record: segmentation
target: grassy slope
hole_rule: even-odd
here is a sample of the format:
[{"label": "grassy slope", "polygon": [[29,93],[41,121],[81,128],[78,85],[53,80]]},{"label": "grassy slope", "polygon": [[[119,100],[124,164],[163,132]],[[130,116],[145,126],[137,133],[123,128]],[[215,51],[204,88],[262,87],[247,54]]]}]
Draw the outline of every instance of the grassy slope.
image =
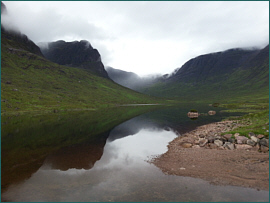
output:
[{"label": "grassy slope", "polygon": [[240,67],[231,74],[217,75],[208,75],[207,79],[196,82],[191,78],[186,82],[179,81],[169,82],[161,82],[157,83],[152,86],[147,88],[144,92],[151,95],[160,96],[188,101],[201,102],[203,101],[208,102],[214,102],[216,101],[224,103],[230,102],[249,101],[253,101],[254,99],[269,100],[269,62],[265,61],[262,65],[258,66],[255,65],[246,69]]},{"label": "grassy slope", "polygon": [[[151,103],[158,101],[154,98],[138,93],[123,87],[107,79],[93,75],[86,70],[61,66],[54,63],[50,62],[42,57],[20,49],[10,49],[10,45],[2,41],[1,54],[1,102],[2,112],[20,111],[49,110],[58,109],[56,110],[69,109],[89,109],[112,106],[116,104],[137,103]],[[10,82],[12,84],[6,84]]]}]

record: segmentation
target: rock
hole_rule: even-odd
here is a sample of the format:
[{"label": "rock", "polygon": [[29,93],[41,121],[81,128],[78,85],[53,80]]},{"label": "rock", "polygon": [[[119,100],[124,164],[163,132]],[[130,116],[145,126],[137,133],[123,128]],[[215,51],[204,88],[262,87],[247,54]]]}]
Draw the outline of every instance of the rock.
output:
[{"label": "rock", "polygon": [[231,150],[235,149],[235,148],[234,144],[233,144],[229,142],[225,142],[223,146],[226,150],[227,149]]},{"label": "rock", "polygon": [[251,137],[256,135],[252,132],[249,132],[248,136]]},{"label": "rock", "polygon": [[230,138],[229,137],[228,142],[232,143],[236,143],[236,140],[234,138]]},{"label": "rock", "polygon": [[214,144],[218,146],[218,147],[223,145],[223,142],[220,140],[216,140],[215,139]]},{"label": "rock", "polygon": [[219,147],[217,145],[213,143],[209,143],[209,148],[212,149],[217,149]]},{"label": "rock", "polygon": [[242,150],[251,149],[252,147],[252,146],[245,144],[235,144],[236,149]]},{"label": "rock", "polygon": [[264,135],[260,134],[256,136],[258,137],[257,138],[261,139],[264,138]]},{"label": "rock", "polygon": [[199,141],[199,145],[200,147],[204,147],[208,142],[208,140],[207,139],[203,139]]},{"label": "rock", "polygon": [[199,140],[195,140],[194,143],[195,145],[199,145]]},{"label": "rock", "polygon": [[216,111],[211,110],[207,113],[210,115],[215,115],[216,113]]},{"label": "rock", "polygon": [[222,136],[227,139],[227,140],[232,137],[232,134],[226,134]]},{"label": "rock", "polygon": [[251,140],[252,140],[256,143],[257,143],[261,140],[260,139],[254,136],[251,136]]},{"label": "rock", "polygon": [[199,114],[198,112],[188,112],[188,114],[187,114],[189,118],[196,118],[200,115]]},{"label": "rock", "polygon": [[207,138],[209,143],[214,143],[215,139],[215,137],[214,136],[210,136],[208,137]]},{"label": "rock", "polygon": [[199,138],[204,138],[206,136],[202,134],[201,135],[200,133]]},{"label": "rock", "polygon": [[193,144],[185,142],[184,143],[180,143],[180,146],[184,148],[190,148],[194,145]]},{"label": "rock", "polygon": [[246,141],[246,145],[247,144],[251,146],[255,146],[256,144],[256,142],[252,141],[254,140],[249,139]]},{"label": "rock", "polygon": [[269,150],[269,148],[263,145],[261,145],[260,150],[262,152],[268,152]]},{"label": "rock", "polygon": [[246,144],[248,139],[249,138],[247,138],[243,136],[237,136],[236,139],[237,139],[237,143],[240,144]]},{"label": "rock", "polygon": [[260,146],[264,146],[269,147],[269,140],[265,138],[261,139],[259,142]]},{"label": "rock", "polygon": [[235,133],[234,135],[235,139],[237,137],[241,135],[239,133]]},{"label": "rock", "polygon": [[200,146],[198,145],[193,145],[192,148],[200,148]]}]

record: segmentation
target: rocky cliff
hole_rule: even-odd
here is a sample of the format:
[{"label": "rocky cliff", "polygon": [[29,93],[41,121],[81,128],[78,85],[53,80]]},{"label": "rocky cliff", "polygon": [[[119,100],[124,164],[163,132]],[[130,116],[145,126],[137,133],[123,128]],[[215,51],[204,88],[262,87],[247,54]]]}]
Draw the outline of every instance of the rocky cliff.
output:
[{"label": "rocky cliff", "polygon": [[102,77],[109,78],[107,73],[104,68],[104,66],[101,60],[101,57],[97,49],[94,49],[88,41],[84,40],[80,41],[66,42],[62,40],[58,41],[49,43],[48,44],[47,46],[41,46],[41,50],[44,56],[49,60],[58,64],[73,67],[81,68],[89,70],[93,73],[97,75]]}]

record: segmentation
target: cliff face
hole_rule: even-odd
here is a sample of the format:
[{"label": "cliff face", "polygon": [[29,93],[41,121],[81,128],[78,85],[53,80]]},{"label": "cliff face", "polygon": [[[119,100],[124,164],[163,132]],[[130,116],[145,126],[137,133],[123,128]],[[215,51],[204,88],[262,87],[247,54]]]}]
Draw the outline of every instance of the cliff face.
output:
[{"label": "cliff face", "polygon": [[107,73],[104,68],[104,66],[101,60],[101,57],[97,49],[94,49],[88,41],[82,40],[83,41],[66,42],[62,40],[58,41],[49,43],[47,47],[41,47],[41,50],[44,56],[49,60],[58,64],[72,67],[76,67],[86,69],[97,75],[102,77],[109,78]]}]

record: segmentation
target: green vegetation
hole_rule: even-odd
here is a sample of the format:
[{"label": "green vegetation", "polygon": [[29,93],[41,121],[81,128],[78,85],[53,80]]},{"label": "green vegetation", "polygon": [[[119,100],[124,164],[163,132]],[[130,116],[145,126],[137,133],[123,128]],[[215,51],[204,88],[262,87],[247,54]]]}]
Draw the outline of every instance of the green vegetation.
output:
[{"label": "green vegetation", "polygon": [[231,117],[227,119],[234,120],[240,120],[240,123],[244,125],[242,126],[237,128],[232,131],[226,133],[230,133],[232,134],[236,133],[240,133],[240,135],[246,136],[248,137],[249,132],[252,132],[256,134],[262,134],[266,136],[267,137],[269,137],[269,103],[263,102],[259,101],[261,102],[239,103],[223,104],[220,106],[225,107],[230,109],[222,111],[227,112],[238,112],[249,113],[241,117]]},{"label": "green vegetation", "polygon": [[141,94],[119,85],[108,79],[96,76],[92,74],[87,70],[63,66],[52,63],[42,57],[20,49],[11,49],[4,45],[1,48],[2,53],[1,60],[1,113],[33,111],[55,111],[71,109],[94,109],[114,106],[120,104],[153,103],[157,103],[163,100]]}]

